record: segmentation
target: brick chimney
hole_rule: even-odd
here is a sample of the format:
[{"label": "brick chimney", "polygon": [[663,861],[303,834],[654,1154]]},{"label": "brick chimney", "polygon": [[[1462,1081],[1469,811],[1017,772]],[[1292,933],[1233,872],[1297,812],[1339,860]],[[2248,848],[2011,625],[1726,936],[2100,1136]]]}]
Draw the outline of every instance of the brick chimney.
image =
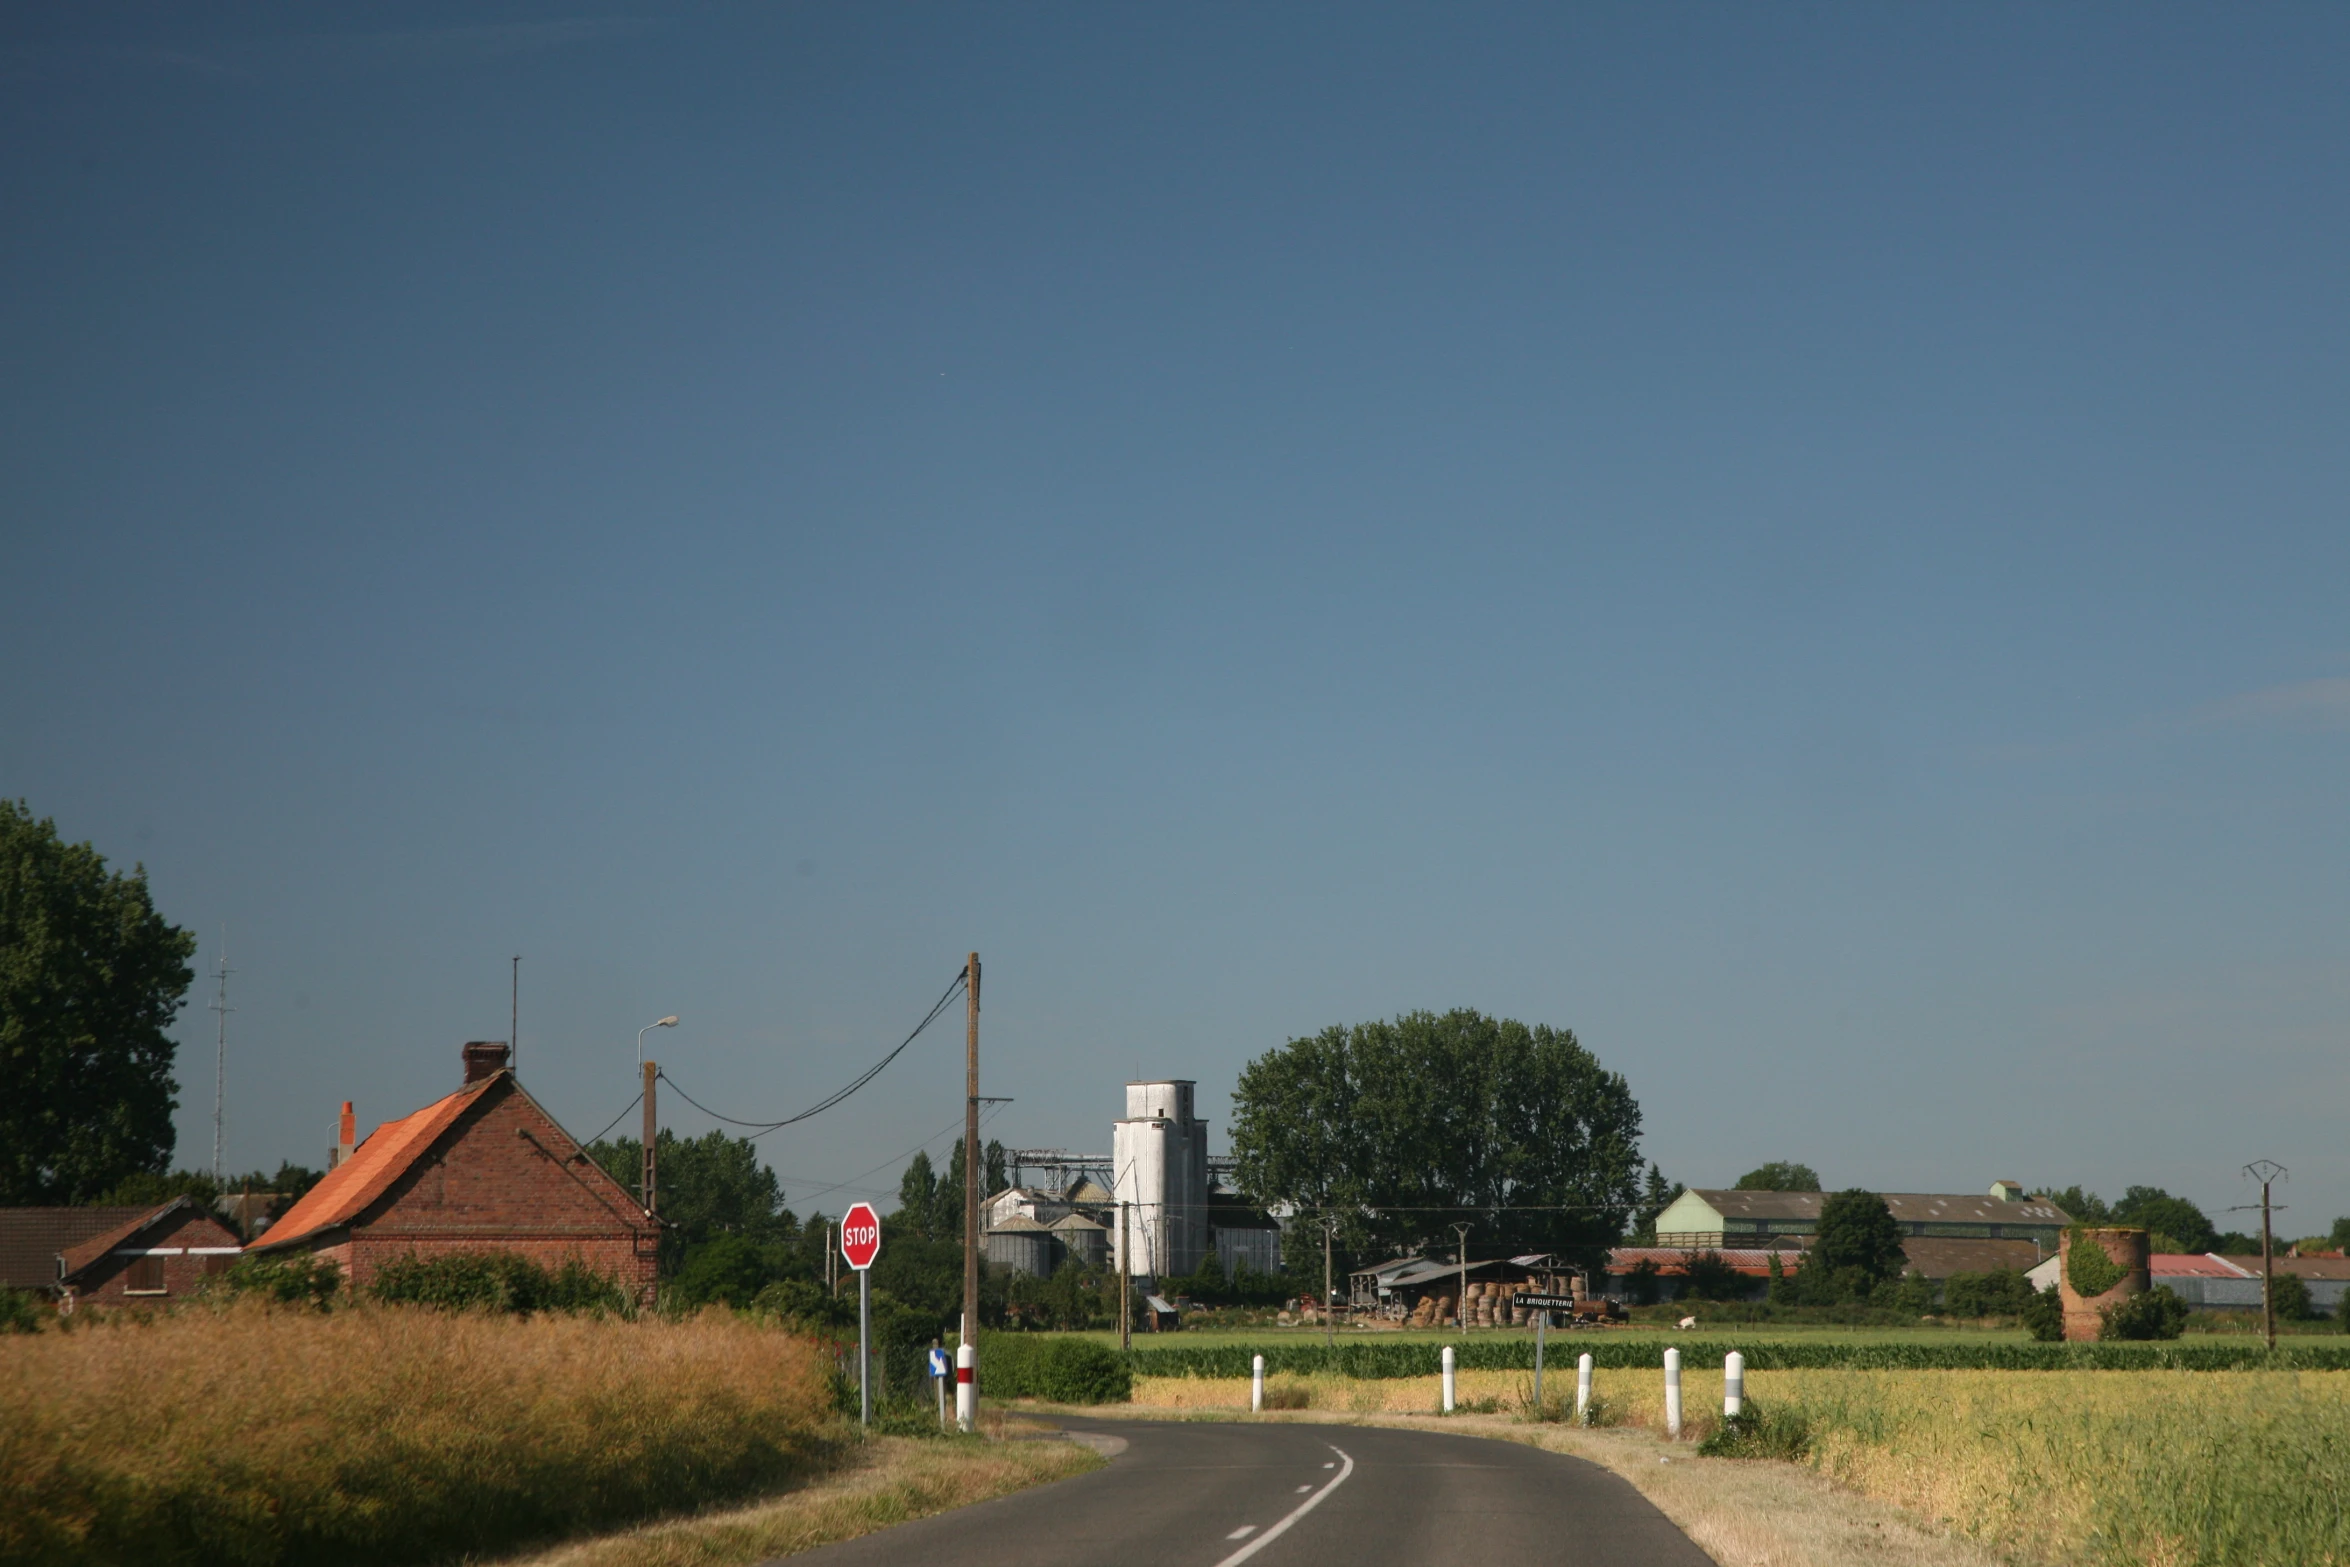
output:
[{"label": "brick chimney", "polygon": [[465,1044],[462,1049],[465,1072],[464,1082],[470,1085],[506,1069],[509,1056],[509,1044],[504,1041],[473,1041]]},{"label": "brick chimney", "polygon": [[356,1139],[356,1126],[353,1102],[345,1101],[342,1105],[339,1119],[337,1144],[329,1158],[329,1170],[335,1168],[350,1157],[355,1147]]}]

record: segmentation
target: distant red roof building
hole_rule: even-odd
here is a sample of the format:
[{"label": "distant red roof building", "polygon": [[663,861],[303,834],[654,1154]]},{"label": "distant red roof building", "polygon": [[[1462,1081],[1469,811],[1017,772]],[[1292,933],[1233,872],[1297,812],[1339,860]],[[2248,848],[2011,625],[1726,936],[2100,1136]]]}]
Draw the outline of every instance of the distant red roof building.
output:
[{"label": "distant red roof building", "polygon": [[464,1047],[467,1083],[458,1091],[403,1118],[379,1125],[246,1250],[259,1256],[305,1249],[338,1262],[352,1288],[365,1288],[383,1265],[396,1259],[492,1250],[518,1253],[551,1270],[575,1259],[650,1304],[655,1278],[658,1230],[631,1193],[597,1166],[505,1068],[506,1047],[475,1042]]}]

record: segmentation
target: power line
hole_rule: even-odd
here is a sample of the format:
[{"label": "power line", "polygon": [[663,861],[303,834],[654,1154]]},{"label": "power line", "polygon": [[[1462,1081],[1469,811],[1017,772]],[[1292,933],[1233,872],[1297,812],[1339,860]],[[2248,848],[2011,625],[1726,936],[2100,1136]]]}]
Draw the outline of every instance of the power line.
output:
[{"label": "power line", "polygon": [[[798,1200],[804,1203],[843,1189],[885,1193],[885,1189],[861,1188],[853,1183],[911,1157],[916,1153],[925,1152],[961,1127],[963,1117],[958,1116],[955,1121],[917,1145],[849,1179],[801,1196]],[[983,1113],[982,1125],[993,1118],[999,1111],[991,1110]],[[782,1178],[787,1188],[792,1182],[792,1178]],[[974,1155],[966,1150],[967,1161]]]},{"label": "power line", "polygon": [[965,976],[959,973],[926,1016],[900,1044],[843,1088],[813,1106],[787,1118],[771,1121],[742,1120],[711,1110],[684,1091],[664,1069],[660,1074],[686,1102],[714,1119],[730,1125],[752,1129],[751,1134],[754,1138],[810,1118],[838,1105],[875,1079],[942,1014],[965,985]]},{"label": "power line", "polygon": [[640,1093],[600,1131],[592,1137],[582,1141],[583,1147],[599,1142],[633,1110],[640,1104],[644,1095]]}]

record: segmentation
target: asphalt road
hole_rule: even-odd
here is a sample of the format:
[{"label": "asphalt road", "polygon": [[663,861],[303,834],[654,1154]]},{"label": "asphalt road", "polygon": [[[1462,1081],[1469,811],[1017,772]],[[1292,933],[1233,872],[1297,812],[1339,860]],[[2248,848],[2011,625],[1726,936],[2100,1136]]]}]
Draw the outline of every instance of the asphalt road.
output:
[{"label": "asphalt road", "polygon": [[1514,1443],[1437,1432],[1376,1427],[1068,1419],[1068,1429],[1124,1440],[1108,1468],[794,1557],[798,1564],[952,1563],[954,1567],[1240,1567],[1328,1567],[1334,1563],[1407,1563],[1414,1567],[1507,1567],[1572,1561],[1579,1567],[1713,1567],[1712,1561],[1626,1482],[1595,1465]]}]

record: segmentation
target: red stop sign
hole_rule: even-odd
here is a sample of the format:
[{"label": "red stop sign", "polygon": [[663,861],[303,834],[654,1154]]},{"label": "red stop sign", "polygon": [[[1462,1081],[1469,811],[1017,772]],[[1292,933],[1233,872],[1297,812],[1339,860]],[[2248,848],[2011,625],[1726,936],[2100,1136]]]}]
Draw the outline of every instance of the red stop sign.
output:
[{"label": "red stop sign", "polygon": [[840,1238],[842,1254],[852,1269],[862,1271],[871,1267],[880,1249],[881,1233],[877,1214],[867,1203],[858,1202],[848,1209],[841,1222]]}]

